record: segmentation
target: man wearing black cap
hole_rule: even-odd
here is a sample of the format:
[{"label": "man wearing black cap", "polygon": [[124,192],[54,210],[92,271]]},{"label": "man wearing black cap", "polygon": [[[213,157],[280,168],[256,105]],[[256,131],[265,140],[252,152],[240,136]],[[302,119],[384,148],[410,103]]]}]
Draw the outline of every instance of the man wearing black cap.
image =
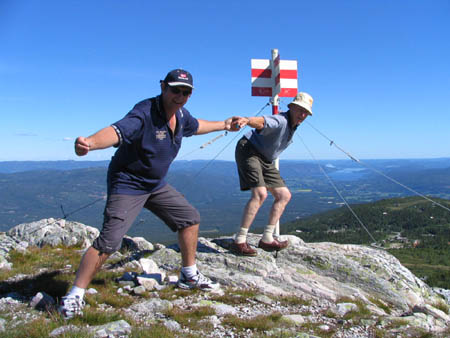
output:
[{"label": "man wearing black cap", "polygon": [[187,289],[198,288],[204,290],[218,289],[219,285],[203,275],[196,269],[195,258],[200,218],[198,211],[177,191],[164,180],[171,162],[175,159],[181,145],[182,138],[221,130],[236,131],[238,127],[232,127],[232,117],[222,121],[207,121],[194,118],[184,107],[192,93],[193,87],[193,80],[190,73],[180,68],[168,73],[166,77],[161,83],[161,95],[141,101],[122,119],[88,137],[78,137],[75,142],[75,151],[78,156],[83,156],[92,150],[103,149],[113,146],[118,148],[111,160],[107,176],[107,192],[108,196],[104,213],[103,227],[98,237],[82,258],[73,287],[62,300],[59,309],[60,313],[67,319],[82,314],[84,291],[102,265],[109,256],[120,248],[122,239],[143,207],[150,210],[169,226],[172,231],[177,231],[182,260],[182,266],[178,286]]}]

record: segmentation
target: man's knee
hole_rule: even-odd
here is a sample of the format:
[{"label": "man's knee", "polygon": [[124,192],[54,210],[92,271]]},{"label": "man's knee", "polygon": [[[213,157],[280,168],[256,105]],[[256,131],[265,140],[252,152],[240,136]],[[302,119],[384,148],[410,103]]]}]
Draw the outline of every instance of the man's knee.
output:
[{"label": "man's knee", "polygon": [[286,204],[290,202],[289,201],[291,200],[292,195],[290,191],[288,190],[287,190],[284,196],[284,198],[286,202],[285,202]]},{"label": "man's knee", "polygon": [[284,188],[279,190],[278,190],[273,194],[275,199],[275,202],[279,202],[284,204],[287,205],[291,199],[292,195],[288,188]]},{"label": "man's knee", "polygon": [[252,199],[256,201],[261,205],[263,204],[263,203],[266,199],[268,195],[267,191],[265,188],[261,188],[260,187],[252,189]]}]

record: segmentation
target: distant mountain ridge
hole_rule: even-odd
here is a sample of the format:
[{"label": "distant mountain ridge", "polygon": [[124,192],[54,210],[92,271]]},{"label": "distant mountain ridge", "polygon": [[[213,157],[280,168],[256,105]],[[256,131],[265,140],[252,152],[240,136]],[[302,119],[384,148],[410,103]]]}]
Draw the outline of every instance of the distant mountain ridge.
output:
[{"label": "distant mountain ridge", "polygon": [[[69,220],[77,221],[99,228],[101,224],[106,192],[106,173],[108,161],[48,161],[44,162],[0,162],[0,195],[0,231],[5,231],[18,224],[50,217],[58,218],[71,213]],[[198,208],[202,216],[201,231],[205,236],[215,236],[233,233],[239,225],[242,209],[250,196],[249,192],[240,192],[238,184],[238,178],[235,163],[230,161],[217,161],[198,160],[194,161],[175,161],[168,174],[167,181],[181,191],[194,206]],[[281,223],[304,218],[313,214],[339,207],[343,203],[321,171],[317,163],[310,161],[282,161],[281,166],[282,175],[292,192],[293,197],[284,214]],[[319,161],[327,174],[335,181],[336,185],[349,203],[365,203],[391,197],[410,196],[412,193],[352,161],[346,160]],[[366,162],[371,166],[414,188],[421,193],[443,198],[450,198],[450,158],[426,160],[371,160]],[[172,232],[148,211],[142,211],[130,231],[133,236],[147,236],[153,240],[166,242],[175,238]],[[252,228],[254,232],[266,224],[271,202],[270,196],[261,209]],[[23,171],[10,173],[3,172],[19,170]]]},{"label": "distant mountain ridge", "polygon": [[[79,160],[57,160],[55,161],[0,161],[0,173],[13,173],[37,170],[69,170],[96,167],[108,167],[110,160],[95,161]],[[450,157],[448,158],[416,159],[378,159],[374,160],[368,159],[362,161],[376,168],[390,169],[404,167],[414,168],[418,170],[427,169],[433,169],[446,168],[450,167]],[[337,168],[343,166],[346,168],[362,168],[357,163],[347,160],[320,160],[319,163],[330,168],[336,164]],[[210,162],[210,160],[175,160],[172,165],[172,168],[182,167],[189,168],[197,168]],[[300,163],[307,163],[317,165],[315,161],[309,160],[282,160],[280,161],[289,165]],[[232,163],[234,166],[234,161],[228,161],[216,160],[211,163]]]},{"label": "distant mountain ridge", "polygon": [[13,173],[29,171],[40,170],[70,170],[86,168],[97,167],[108,167],[110,160],[100,161],[85,161],[63,160],[60,161],[0,161],[0,173]]}]

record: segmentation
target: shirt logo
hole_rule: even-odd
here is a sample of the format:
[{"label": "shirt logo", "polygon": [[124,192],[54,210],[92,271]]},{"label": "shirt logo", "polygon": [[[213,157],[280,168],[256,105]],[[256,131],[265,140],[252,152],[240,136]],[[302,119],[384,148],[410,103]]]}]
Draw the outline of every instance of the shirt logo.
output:
[{"label": "shirt logo", "polygon": [[156,133],[156,138],[159,140],[164,140],[167,136],[167,131],[161,130],[157,130]]}]

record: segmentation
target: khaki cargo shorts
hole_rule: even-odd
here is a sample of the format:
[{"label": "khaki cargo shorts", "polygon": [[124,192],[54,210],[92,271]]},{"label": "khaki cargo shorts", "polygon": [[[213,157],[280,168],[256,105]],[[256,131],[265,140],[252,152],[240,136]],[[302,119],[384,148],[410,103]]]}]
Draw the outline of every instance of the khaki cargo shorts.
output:
[{"label": "khaki cargo shorts", "polygon": [[281,178],[279,170],[275,166],[274,162],[267,161],[262,157],[247,138],[243,137],[237,144],[235,152],[235,156],[240,182],[240,188],[242,191],[249,190],[256,187],[264,187],[271,188],[286,187],[285,181]]}]

